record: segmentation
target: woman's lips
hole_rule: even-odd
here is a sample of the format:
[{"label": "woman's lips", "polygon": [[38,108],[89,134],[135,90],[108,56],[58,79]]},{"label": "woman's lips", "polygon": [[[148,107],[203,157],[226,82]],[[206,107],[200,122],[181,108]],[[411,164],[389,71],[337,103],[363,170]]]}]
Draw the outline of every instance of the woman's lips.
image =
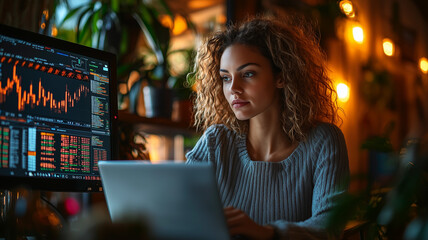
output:
[{"label": "woman's lips", "polygon": [[244,106],[248,104],[250,102],[246,101],[245,101],[237,99],[238,100],[233,100],[232,103],[232,107],[237,108],[243,107]]}]

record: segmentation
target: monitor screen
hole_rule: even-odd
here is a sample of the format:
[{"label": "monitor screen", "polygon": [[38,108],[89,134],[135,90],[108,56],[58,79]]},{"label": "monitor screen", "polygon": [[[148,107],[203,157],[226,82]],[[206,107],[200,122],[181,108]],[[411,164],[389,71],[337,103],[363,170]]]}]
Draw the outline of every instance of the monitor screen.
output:
[{"label": "monitor screen", "polygon": [[0,25],[0,189],[4,188],[8,189],[23,186],[39,190],[56,191],[102,191],[97,162],[101,160],[115,159],[116,150],[114,141],[115,137],[115,121],[117,117],[116,79],[116,58],[113,54],[30,32]]}]

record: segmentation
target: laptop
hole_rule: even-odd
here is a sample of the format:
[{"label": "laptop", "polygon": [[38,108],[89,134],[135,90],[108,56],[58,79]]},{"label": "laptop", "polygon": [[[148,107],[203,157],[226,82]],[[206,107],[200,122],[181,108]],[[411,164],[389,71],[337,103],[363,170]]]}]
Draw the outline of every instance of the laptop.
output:
[{"label": "laptop", "polygon": [[99,161],[100,175],[110,215],[113,222],[119,222],[124,219],[138,217],[144,219],[155,239],[211,239],[215,240],[230,239],[216,183],[214,171],[211,164],[187,165],[183,163],[172,163],[152,164],[141,161]]}]

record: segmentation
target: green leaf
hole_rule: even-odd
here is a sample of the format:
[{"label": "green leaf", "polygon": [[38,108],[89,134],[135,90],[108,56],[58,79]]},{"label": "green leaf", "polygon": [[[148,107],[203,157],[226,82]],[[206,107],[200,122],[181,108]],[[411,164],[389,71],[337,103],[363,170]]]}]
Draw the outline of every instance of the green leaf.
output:
[{"label": "green leaf", "polygon": [[119,12],[119,0],[112,0],[111,3],[111,9],[115,12]]},{"label": "green leaf", "polygon": [[[151,13],[147,11],[143,10],[146,8],[142,8],[140,14],[135,13],[131,16],[136,20],[143,32],[148,44],[155,54],[159,64],[163,64],[166,60],[162,54],[162,51],[157,40],[157,38],[156,34],[152,25],[153,19],[148,17],[151,17]],[[149,21],[150,18],[152,21]]]},{"label": "green leaf", "polygon": [[64,23],[72,17],[74,17],[77,13],[80,10],[85,9],[85,5],[81,5],[83,6],[79,6],[73,9],[67,13],[67,14],[61,22],[58,27],[61,28]]},{"label": "green leaf", "polygon": [[173,19],[174,16],[172,12],[169,7],[164,0],[157,0],[157,4],[158,2],[162,7],[164,9],[161,9]]},{"label": "green leaf", "polygon": [[129,34],[128,29],[124,28],[126,29],[123,29],[122,34],[120,45],[120,50],[119,48],[120,55],[124,54],[124,52],[125,54],[128,48],[128,42],[129,36],[128,38]]},{"label": "green leaf", "polygon": [[[93,13],[92,26],[92,32],[94,33],[98,33],[99,29],[97,24],[100,19],[101,11],[102,9],[100,8]],[[98,43],[97,44],[98,46]]]},{"label": "green leaf", "polygon": [[100,49],[100,47],[101,37],[105,38],[102,33],[105,33],[107,31],[106,26],[106,24],[104,22],[104,18],[105,18],[107,14],[108,8],[104,3],[99,10],[99,15],[100,13],[99,19],[102,19],[103,21],[103,25],[102,23],[99,29],[98,28],[98,33],[96,43],[96,48],[99,49]]},{"label": "green leaf", "polygon": [[81,38],[83,35],[80,28],[81,26],[81,24],[86,25],[86,23],[88,20],[88,18],[84,19],[85,15],[93,9],[94,4],[92,4],[84,10],[79,16],[77,24],[76,37],[77,42],[80,43],[81,43]]},{"label": "green leaf", "polygon": [[90,47],[92,47],[92,35],[91,31],[87,31],[83,36],[81,43],[83,45]]},{"label": "green leaf", "polygon": [[[93,33],[90,27],[92,24],[92,20],[94,16],[93,14],[90,14],[86,20],[86,21],[83,27],[78,36],[78,41],[83,42],[89,38],[90,40],[86,43],[89,43],[89,46],[92,47],[92,33]],[[87,38],[84,38],[85,37]]]}]

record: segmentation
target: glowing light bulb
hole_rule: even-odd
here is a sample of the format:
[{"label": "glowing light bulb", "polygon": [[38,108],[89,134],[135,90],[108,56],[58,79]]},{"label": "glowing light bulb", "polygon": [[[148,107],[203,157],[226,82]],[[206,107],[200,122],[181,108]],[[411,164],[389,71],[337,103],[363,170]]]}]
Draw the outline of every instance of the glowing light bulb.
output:
[{"label": "glowing light bulb", "polygon": [[187,23],[185,18],[180,15],[176,15],[174,19],[173,33],[174,35],[178,35],[184,32],[187,28]]},{"label": "glowing light bulb", "polygon": [[421,58],[420,58],[419,62],[419,66],[421,70],[424,74],[428,73],[428,59],[424,57],[423,57]]},{"label": "glowing light bulb", "polygon": [[353,5],[351,1],[347,0],[341,0],[339,4],[341,11],[347,16],[351,18],[355,17],[355,14]]},{"label": "glowing light bulb", "polygon": [[51,36],[56,37],[58,33],[58,29],[57,28],[55,25],[53,25],[51,31]]},{"label": "glowing light bulb", "polygon": [[186,20],[183,16],[179,15],[174,16],[172,19],[170,15],[161,15],[159,18],[160,23],[165,27],[169,28],[172,32],[174,35],[178,35],[184,32],[187,28],[187,24]]},{"label": "glowing light bulb", "polygon": [[49,9],[48,11],[47,9],[43,11],[43,15],[45,16],[45,19],[49,19]]},{"label": "glowing light bulb", "polygon": [[162,26],[172,29],[173,27],[173,23],[174,25],[172,18],[168,15],[164,14],[166,15],[161,15],[159,16],[159,20],[162,25]]},{"label": "glowing light bulb", "polygon": [[356,27],[353,27],[352,31],[354,40],[358,43],[363,43],[364,37],[364,33],[362,27],[358,26],[354,26]]},{"label": "glowing light bulb", "polygon": [[337,93],[338,97],[338,100],[342,102],[347,102],[349,100],[350,94],[350,90],[348,86],[344,83],[339,83],[336,88]]},{"label": "glowing light bulb", "polygon": [[390,39],[386,38],[383,41],[383,50],[385,54],[385,55],[389,56],[393,56],[395,51],[394,43]]}]

